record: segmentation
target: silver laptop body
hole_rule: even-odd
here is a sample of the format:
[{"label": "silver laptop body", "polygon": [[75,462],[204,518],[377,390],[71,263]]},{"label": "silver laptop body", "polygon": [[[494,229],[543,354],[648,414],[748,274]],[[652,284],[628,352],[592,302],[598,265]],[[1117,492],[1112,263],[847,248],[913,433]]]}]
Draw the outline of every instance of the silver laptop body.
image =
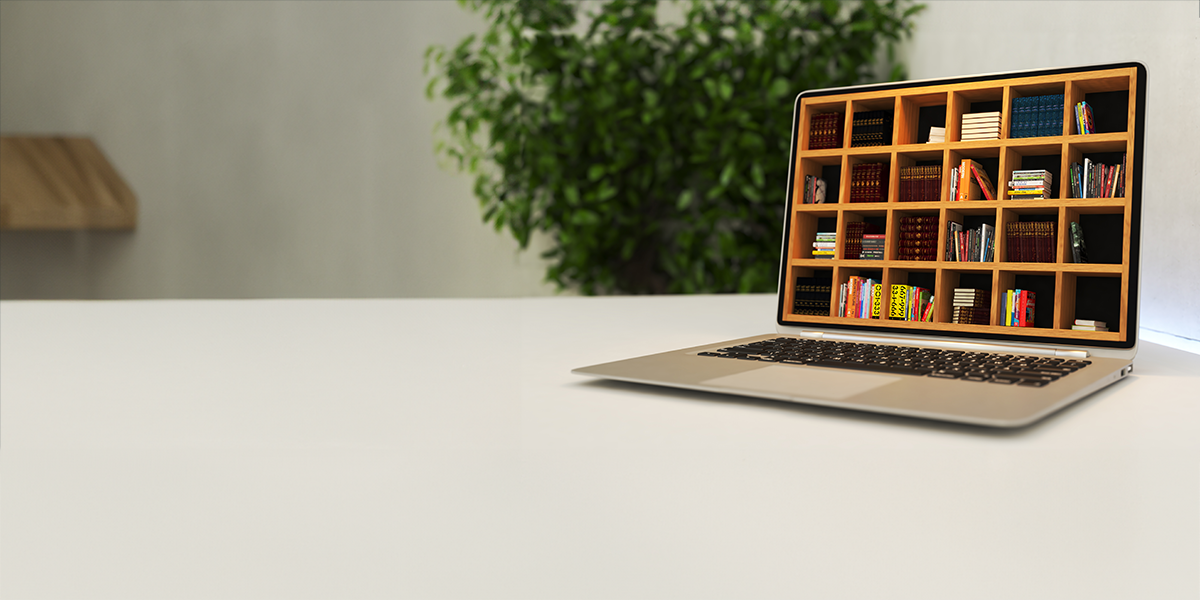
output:
[{"label": "silver laptop body", "polygon": [[[1146,72],[1140,63],[1121,63],[813,90],[800,94],[795,101],[775,333],[582,367],[572,373],[600,378],[993,427],[1019,427],[1031,424],[1130,374],[1136,353]],[[906,348],[942,350],[944,355],[1025,357],[1040,364],[1074,365],[1076,369],[1048,382],[996,376],[987,379],[871,371],[871,364],[832,367],[756,353],[764,340],[781,340],[772,347],[868,348],[873,351]],[[953,219],[993,225],[995,253],[992,261],[963,262],[950,259],[948,223]],[[1028,220],[1056,222],[1055,256],[1041,262],[1008,260],[1021,238],[1008,238],[1009,224]],[[933,260],[901,260],[900,220],[915,215],[938,216],[937,258]],[[928,283],[934,297],[927,321],[887,315],[891,286],[915,282]],[[957,323],[946,297],[968,279],[992,299],[986,324]],[[841,285],[876,276],[883,291],[883,309],[873,317],[847,317]],[[888,245],[883,261],[849,258],[847,224],[857,220],[878,222]],[[1037,327],[1008,326],[1007,288],[1029,282],[1039,290]],[[946,181],[969,158],[995,182],[991,199],[956,201],[949,194],[968,180]],[[1049,198],[1034,200],[1006,197],[1014,171],[1050,171],[1053,178]],[[912,201],[901,177],[920,166],[942,168],[938,198]],[[848,202],[864,163],[880,164],[886,187],[874,201]],[[960,141],[970,122],[960,115],[1001,113],[998,139]],[[828,308],[800,310],[801,282],[828,281]],[[1094,232],[1090,240],[1096,262],[1079,261],[1072,248],[1072,221]],[[837,232],[837,254],[833,259],[817,258],[814,230]],[[843,122],[834,147],[817,148],[821,124],[831,120]],[[824,204],[807,201],[817,176],[837,183]],[[1098,192],[1074,175],[1077,162],[1109,192]],[[871,142],[864,115],[885,115]],[[1109,331],[1078,330],[1097,316],[1105,317]],[[946,142],[930,138],[942,126]]]}]

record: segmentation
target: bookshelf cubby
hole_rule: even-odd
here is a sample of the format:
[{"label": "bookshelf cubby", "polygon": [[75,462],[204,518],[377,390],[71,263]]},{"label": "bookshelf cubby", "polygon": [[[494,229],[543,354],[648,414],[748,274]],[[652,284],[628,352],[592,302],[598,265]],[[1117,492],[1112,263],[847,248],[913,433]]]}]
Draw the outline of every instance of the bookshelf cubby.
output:
[{"label": "bookshelf cubby", "polygon": [[[1125,189],[1132,190],[1139,77],[1136,66],[1124,66],[1023,76],[978,78],[938,84],[884,86],[857,91],[800,98],[795,172],[800,179],[788,215],[785,307],[792,307],[792,288],[798,278],[826,277],[832,286],[829,315],[794,314],[784,308],[780,323],[862,326],[954,332],[1119,343],[1128,342],[1127,303],[1131,281],[1130,258],[1137,208],[1129,197],[1076,198],[1071,185],[1071,165],[1087,158],[1096,163],[1129,165],[1120,173]],[[854,277],[870,277],[883,284],[883,306],[888,306],[892,284],[916,285],[931,290],[935,299],[931,322],[890,320],[886,312],[878,320],[838,316],[838,286]],[[1061,134],[1016,138],[1009,131],[1016,99],[1061,95]],[[1052,222],[1055,234],[1045,261],[1009,262],[1006,228],[1010,222]],[[993,262],[947,261],[948,224],[953,221],[971,230],[986,225],[995,229]],[[900,260],[901,221],[908,216],[937,218],[936,260]],[[995,200],[959,201],[950,197],[950,172],[968,158],[982,167],[996,189]],[[848,259],[844,251],[849,223],[865,220],[886,236],[883,260]],[[992,301],[987,325],[952,323],[952,291],[962,286],[984,290]],[[853,146],[854,112],[891,111],[891,132],[882,136],[888,145]],[[883,164],[886,193],[878,202],[850,202],[856,164]],[[1004,326],[1004,291],[1016,288],[1036,291],[1035,325],[1019,328]],[[1008,198],[1007,189],[1014,170],[1048,170],[1054,179],[1045,199]],[[808,149],[808,125],[815,115],[840,112],[843,120],[840,148]],[[1002,113],[999,139],[961,141],[962,115],[993,111]],[[904,198],[902,182],[914,176],[914,167],[940,167],[941,178],[933,182],[935,200],[915,201]],[[828,193],[824,204],[804,204],[801,198],[804,174],[826,178]],[[837,231],[837,251],[833,259],[813,259],[812,244],[817,231]],[[1074,105],[1084,100],[1092,105],[1097,133],[1081,135],[1076,127]],[[1088,262],[1074,261],[1069,230],[1073,221],[1082,227]],[[1110,331],[1072,331],[1075,318],[1108,321]],[[929,127],[945,127],[945,142],[930,143]]]}]

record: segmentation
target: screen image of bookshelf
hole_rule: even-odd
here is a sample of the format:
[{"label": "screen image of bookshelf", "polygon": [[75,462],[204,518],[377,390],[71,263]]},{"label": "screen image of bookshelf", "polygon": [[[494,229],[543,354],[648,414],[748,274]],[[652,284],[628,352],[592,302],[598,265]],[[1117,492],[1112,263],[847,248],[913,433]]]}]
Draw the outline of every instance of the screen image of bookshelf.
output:
[{"label": "screen image of bookshelf", "polygon": [[[1137,207],[1125,191],[1133,188],[1138,68],[1128,65],[1025,76],[982,78],[949,83],[923,82],[862,91],[804,95],[797,106],[795,171],[785,244],[787,293],[780,318],[783,323],[847,324],[902,330],[912,329],[1125,343],[1133,333],[1127,322],[1131,243]],[[1012,292],[1030,300],[1029,319],[1010,319],[1005,300]],[[894,294],[932,304],[880,311],[862,306],[864,300],[891,308]],[[804,181],[825,191],[821,203],[805,196]],[[1107,327],[1080,327],[1095,321]]]}]

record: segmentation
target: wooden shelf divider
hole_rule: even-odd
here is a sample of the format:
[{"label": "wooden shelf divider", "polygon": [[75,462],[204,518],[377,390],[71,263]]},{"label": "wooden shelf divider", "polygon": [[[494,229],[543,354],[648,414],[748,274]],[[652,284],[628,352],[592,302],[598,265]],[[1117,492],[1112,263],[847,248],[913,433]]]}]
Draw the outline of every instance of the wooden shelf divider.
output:
[{"label": "wooden shelf divider", "polygon": [[92,139],[81,137],[25,136],[0,136],[0,230],[81,230],[86,229],[133,230],[137,222],[137,200],[131,189]]}]

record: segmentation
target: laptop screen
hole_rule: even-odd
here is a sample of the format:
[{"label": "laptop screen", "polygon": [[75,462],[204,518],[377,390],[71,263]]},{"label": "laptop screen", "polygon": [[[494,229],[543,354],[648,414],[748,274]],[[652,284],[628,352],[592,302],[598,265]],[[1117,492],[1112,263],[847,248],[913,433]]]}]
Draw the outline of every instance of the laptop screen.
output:
[{"label": "laptop screen", "polygon": [[1116,348],[1135,345],[1146,69],[1139,63],[1123,63],[805,91],[796,100],[777,321],[783,325]]}]

